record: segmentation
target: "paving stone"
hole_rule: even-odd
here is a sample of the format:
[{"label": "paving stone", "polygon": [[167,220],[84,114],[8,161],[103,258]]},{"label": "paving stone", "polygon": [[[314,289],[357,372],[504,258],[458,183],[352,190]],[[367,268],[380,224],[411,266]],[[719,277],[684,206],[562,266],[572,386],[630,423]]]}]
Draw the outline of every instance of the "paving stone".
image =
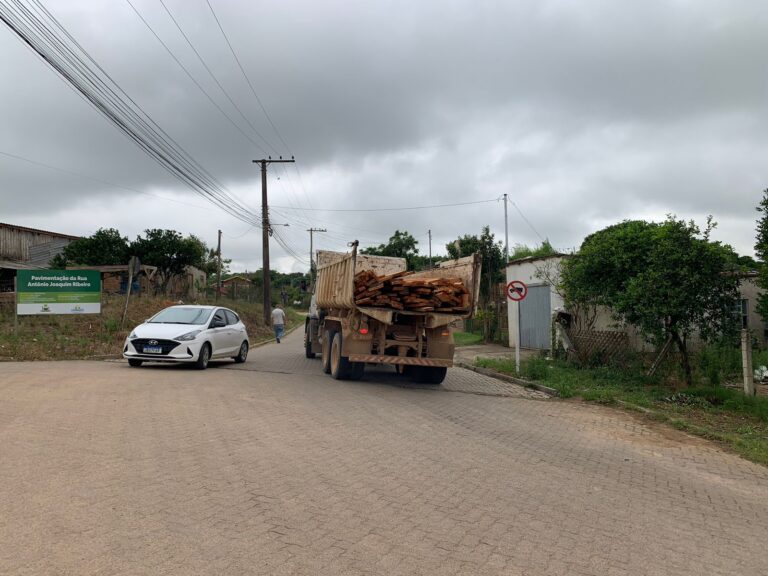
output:
[{"label": "paving stone", "polygon": [[113,574],[373,574],[666,575],[735,574],[748,576],[768,573],[768,550],[763,543],[768,525],[768,470],[723,451],[709,443],[608,408],[541,398],[530,390],[503,383],[463,369],[450,369],[444,387],[408,387],[389,369],[370,370],[363,382],[338,382],[321,372],[318,359],[305,359],[298,332],[279,343],[253,350],[245,365],[223,363],[201,372],[182,367],[150,366],[135,369],[118,362],[0,363],[0,574]]}]

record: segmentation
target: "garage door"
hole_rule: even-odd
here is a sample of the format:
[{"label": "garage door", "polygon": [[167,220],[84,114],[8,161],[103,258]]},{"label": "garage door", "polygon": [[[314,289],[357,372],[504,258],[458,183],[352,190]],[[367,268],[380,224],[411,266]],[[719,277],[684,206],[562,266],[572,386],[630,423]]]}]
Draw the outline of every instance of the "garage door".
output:
[{"label": "garage door", "polygon": [[544,349],[550,349],[551,315],[551,292],[549,286],[530,286],[527,296],[520,303],[520,323],[522,348]]}]

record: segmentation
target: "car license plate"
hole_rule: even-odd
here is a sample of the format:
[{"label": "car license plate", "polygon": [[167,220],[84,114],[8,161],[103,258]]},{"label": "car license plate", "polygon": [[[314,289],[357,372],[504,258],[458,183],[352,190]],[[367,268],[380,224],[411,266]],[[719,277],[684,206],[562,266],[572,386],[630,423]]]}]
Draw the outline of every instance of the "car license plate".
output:
[{"label": "car license plate", "polygon": [[143,353],[148,354],[161,354],[162,352],[162,347],[156,346],[158,347],[152,346],[144,346],[143,349]]}]

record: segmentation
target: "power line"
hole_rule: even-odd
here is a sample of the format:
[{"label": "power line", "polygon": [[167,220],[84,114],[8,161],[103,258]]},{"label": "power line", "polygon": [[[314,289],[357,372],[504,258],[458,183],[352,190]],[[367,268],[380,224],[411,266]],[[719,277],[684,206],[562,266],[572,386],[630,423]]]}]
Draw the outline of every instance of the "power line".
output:
[{"label": "power line", "polygon": [[167,201],[172,202],[199,209],[208,210],[206,207],[188,203],[143,191],[138,189],[125,186],[81,173],[48,164],[6,152],[0,150],[0,154],[9,158],[21,161],[49,169],[96,182],[127,191],[141,194]]},{"label": "power line", "polygon": [[[183,29],[178,21],[163,0],[159,1],[177,29],[208,73],[231,104],[257,136],[270,148],[276,152],[274,147],[259,131],[247,117],[224,87]],[[145,25],[182,69],[196,85],[237,130],[255,146],[264,152],[264,149],[251,138],[226,114],[175,55],[167,44],[161,39],[159,35],[139,12],[130,0],[126,0]],[[255,92],[251,83],[251,88],[259,104],[281,140],[282,138]],[[232,52],[233,50],[222,28],[222,32]],[[290,185],[294,186],[286,170],[285,174],[289,180]],[[241,64],[234,55],[239,67]],[[220,23],[217,18],[217,24],[221,27]]]},{"label": "power line", "polygon": [[237,55],[214,9],[209,0],[205,0],[208,6],[237,64],[251,91],[268,121],[282,143],[285,147],[288,153],[292,154],[291,149],[283,138],[264,106]]},{"label": "power line", "polygon": [[519,213],[521,217],[531,229],[539,238],[543,243],[545,240],[539,233],[526,217],[514,201],[510,201],[511,203]]},{"label": "power line", "polygon": [[230,193],[146,113],[92,57],[38,0],[32,0],[31,6],[26,6],[19,0],[14,0],[11,5],[7,2],[0,3],[0,20],[53,69],[92,106],[172,175],[190,187],[197,193],[231,215],[246,222],[258,225],[259,221],[251,211]]},{"label": "power line", "polygon": [[266,153],[264,148],[243,131],[241,127],[227,114],[194,77],[152,27],[131,1],[132,0],[125,0],[148,29],[155,37],[178,65],[218,111],[230,122],[235,129],[239,132],[259,150]]},{"label": "power line", "polygon": [[[210,0],[205,0],[215,21],[241,73],[258,105],[277,136],[286,149],[289,154],[293,155],[291,148],[283,137],[257,93],[251,80],[237,54]],[[293,164],[299,177],[299,183],[307,206],[313,207],[311,197],[308,193],[302,177],[299,165]],[[283,172],[288,180],[290,187],[294,189],[293,181],[288,170],[288,167],[282,166]]]},{"label": "power line", "polygon": [[[403,211],[427,209],[464,206],[487,203],[496,202],[498,199],[492,199],[460,203],[404,207],[393,208],[391,207],[383,208],[361,209],[349,209],[307,208],[302,208],[299,210],[323,212],[373,212],[396,211]],[[272,206],[285,210],[298,210],[295,208],[284,206]]]},{"label": "power line", "polygon": [[222,232],[223,236],[224,236],[230,239],[238,239],[243,237],[251,232],[256,229],[261,228],[254,225],[249,225],[245,230],[245,231],[240,234],[232,236],[228,234]]},{"label": "power line", "polygon": [[257,136],[270,148],[275,152],[277,152],[271,144],[257,129],[245,115],[240,108],[234,101],[218,79],[184,31],[163,0],[159,0],[161,4],[187,43],[193,51],[203,66],[228,100]]}]

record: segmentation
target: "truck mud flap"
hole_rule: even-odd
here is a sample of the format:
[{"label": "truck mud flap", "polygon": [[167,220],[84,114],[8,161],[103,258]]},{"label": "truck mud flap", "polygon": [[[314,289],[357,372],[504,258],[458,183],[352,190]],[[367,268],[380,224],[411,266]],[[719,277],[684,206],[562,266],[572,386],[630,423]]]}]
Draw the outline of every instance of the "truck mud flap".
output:
[{"label": "truck mud flap", "polygon": [[363,354],[351,354],[348,358],[350,362],[374,363],[383,364],[408,365],[417,366],[444,367],[453,367],[453,361],[449,359],[431,358],[423,358],[407,357]]}]

